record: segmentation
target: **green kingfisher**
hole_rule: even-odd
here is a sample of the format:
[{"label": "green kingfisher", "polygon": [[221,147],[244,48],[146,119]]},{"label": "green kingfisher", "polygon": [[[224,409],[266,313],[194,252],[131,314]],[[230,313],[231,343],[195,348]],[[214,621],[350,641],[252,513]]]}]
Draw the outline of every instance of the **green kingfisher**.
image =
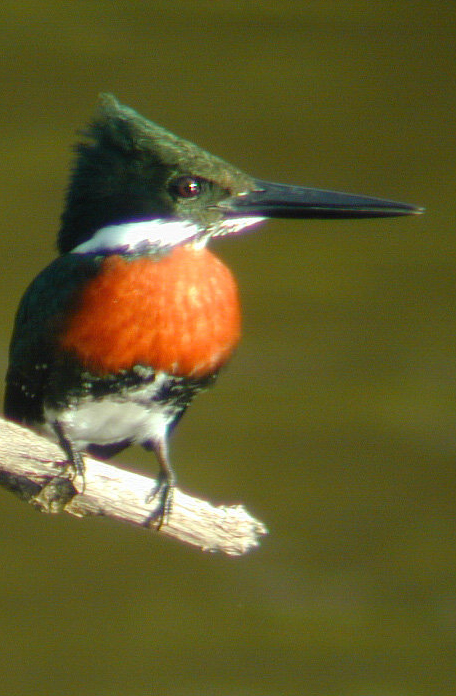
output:
[{"label": "green kingfisher", "polygon": [[414,206],[381,199],[268,182],[254,178],[157,125],[105,94],[100,97],[99,111],[76,148],[76,157],[57,240],[59,256],[36,277],[22,298],[16,317],[6,381],[5,415],[60,442],[73,468],[83,475],[83,451],[105,459],[136,443],[155,453],[160,468],[157,483],[148,500],[155,503],[150,522],[159,527],[171,506],[174,477],[168,453],[169,436],[195,395],[213,383],[220,369],[228,362],[240,339],[241,319],[237,285],[229,269],[206,246],[213,237],[236,235],[270,218],[372,218],[413,214],[422,211]]}]

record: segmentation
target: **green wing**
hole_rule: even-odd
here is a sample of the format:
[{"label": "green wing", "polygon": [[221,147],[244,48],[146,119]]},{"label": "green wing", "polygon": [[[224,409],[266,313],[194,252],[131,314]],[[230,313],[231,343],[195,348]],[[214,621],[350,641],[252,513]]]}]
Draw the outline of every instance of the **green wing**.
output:
[{"label": "green wing", "polygon": [[4,409],[6,417],[28,424],[43,421],[43,401],[47,385],[54,366],[58,332],[72,304],[76,303],[83,283],[96,274],[100,263],[94,256],[75,254],[66,254],[57,258],[38,275],[26,291],[19,305],[9,352],[9,366],[7,370]]}]

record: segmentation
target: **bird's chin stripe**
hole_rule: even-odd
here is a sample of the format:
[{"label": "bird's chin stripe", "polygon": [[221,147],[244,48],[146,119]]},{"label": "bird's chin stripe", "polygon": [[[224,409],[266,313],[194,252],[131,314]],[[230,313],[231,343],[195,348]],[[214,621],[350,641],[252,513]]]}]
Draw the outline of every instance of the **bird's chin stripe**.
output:
[{"label": "bird's chin stripe", "polygon": [[194,222],[178,220],[154,219],[145,221],[124,223],[117,225],[111,225],[100,229],[89,239],[73,249],[71,253],[132,253],[159,249],[165,247],[171,247],[186,241],[191,242],[201,236],[202,229]]},{"label": "bird's chin stripe", "polygon": [[203,228],[194,222],[181,220],[157,219],[106,226],[98,230],[91,238],[75,247],[71,252],[80,254],[93,253],[146,253],[150,251],[157,251],[162,248],[169,248],[184,243],[193,243],[197,246],[204,246],[211,237],[234,235],[265,220],[265,217],[240,217],[238,218],[226,218],[207,228]]}]

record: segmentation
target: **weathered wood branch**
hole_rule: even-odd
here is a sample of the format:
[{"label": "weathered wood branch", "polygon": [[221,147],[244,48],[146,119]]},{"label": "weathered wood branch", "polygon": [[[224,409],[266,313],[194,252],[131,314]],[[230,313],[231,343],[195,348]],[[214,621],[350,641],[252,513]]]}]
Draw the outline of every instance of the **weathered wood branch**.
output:
[{"label": "weathered wood branch", "polygon": [[[76,516],[100,515],[110,517],[155,530],[149,522],[154,512],[154,501],[145,502],[156,482],[152,479],[88,457],[84,457],[85,465],[84,485],[79,476],[73,481],[73,472],[66,467],[65,456],[59,446],[29,430],[9,421],[0,418],[0,484],[44,512],[55,513],[65,511]],[[160,533],[173,537],[207,551],[217,551],[232,555],[240,555],[259,545],[260,537],[267,533],[265,526],[249,514],[242,505],[216,507],[205,501],[194,498],[175,488],[171,512],[160,528]]]}]

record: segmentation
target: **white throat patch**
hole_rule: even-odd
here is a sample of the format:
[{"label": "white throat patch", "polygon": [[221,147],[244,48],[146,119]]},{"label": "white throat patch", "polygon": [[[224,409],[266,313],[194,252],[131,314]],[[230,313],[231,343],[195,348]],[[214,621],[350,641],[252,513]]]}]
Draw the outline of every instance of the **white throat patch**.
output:
[{"label": "white throat patch", "polygon": [[156,248],[174,246],[187,240],[190,242],[201,234],[201,228],[193,222],[159,219],[127,223],[104,227],[97,231],[90,239],[74,248],[71,253],[100,253],[111,252],[128,253],[145,251]]},{"label": "white throat patch", "polygon": [[88,240],[75,247],[71,252],[80,254],[91,253],[145,253],[163,248],[169,248],[182,243],[192,243],[198,246],[204,246],[211,237],[234,235],[265,220],[263,217],[241,217],[237,218],[227,218],[218,222],[211,227],[204,228],[194,222],[181,220],[155,219],[107,226],[100,229]]}]

